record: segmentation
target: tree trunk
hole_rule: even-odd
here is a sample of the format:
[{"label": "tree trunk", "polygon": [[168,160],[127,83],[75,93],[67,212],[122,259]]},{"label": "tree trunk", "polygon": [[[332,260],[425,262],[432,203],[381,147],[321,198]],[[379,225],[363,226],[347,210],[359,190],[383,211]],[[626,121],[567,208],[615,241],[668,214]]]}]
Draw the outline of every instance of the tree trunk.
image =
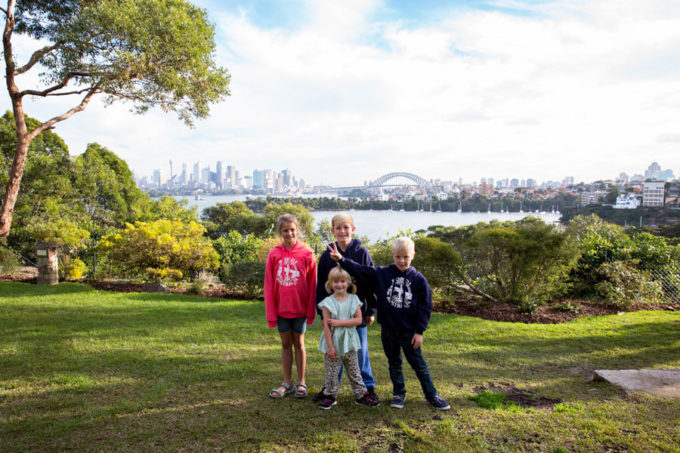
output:
[{"label": "tree trunk", "polygon": [[[22,111],[20,120],[15,108],[15,118],[17,121],[17,144],[13,164],[9,175],[9,179],[2,202],[2,206],[0,209],[0,238],[8,237],[13,218],[14,208],[19,192],[20,184],[24,169],[29,143]],[[19,122],[23,123],[23,131],[20,133]]]}]

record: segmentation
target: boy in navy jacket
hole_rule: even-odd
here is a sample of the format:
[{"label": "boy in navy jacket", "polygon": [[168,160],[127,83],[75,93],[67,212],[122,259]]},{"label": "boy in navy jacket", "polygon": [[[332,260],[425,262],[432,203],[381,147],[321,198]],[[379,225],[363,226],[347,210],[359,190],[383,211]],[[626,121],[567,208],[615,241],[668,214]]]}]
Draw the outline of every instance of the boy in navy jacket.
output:
[{"label": "boy in navy jacket", "polygon": [[393,384],[393,396],[390,407],[403,408],[406,392],[402,367],[402,352],[418,377],[425,397],[436,408],[442,410],[450,409],[449,404],[439,396],[430,376],[429,370],[422,354],[423,334],[428,325],[432,309],[431,293],[428,282],[423,275],[410,265],[415,253],[415,246],[411,239],[405,237],[395,238],[392,244],[392,251],[394,263],[388,266],[376,267],[362,265],[342,256],[335,244],[329,245],[330,257],[337,262],[353,276],[372,282],[377,298],[377,308],[378,322],[381,326],[381,338],[385,354],[388,360],[390,377]]}]

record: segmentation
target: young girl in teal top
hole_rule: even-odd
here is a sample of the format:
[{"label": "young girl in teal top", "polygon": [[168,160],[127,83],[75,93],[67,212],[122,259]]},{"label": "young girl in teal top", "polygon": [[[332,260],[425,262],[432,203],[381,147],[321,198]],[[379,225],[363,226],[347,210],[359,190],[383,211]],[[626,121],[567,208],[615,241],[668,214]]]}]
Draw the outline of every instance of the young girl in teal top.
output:
[{"label": "young girl in teal top", "polygon": [[325,375],[325,384],[324,395],[319,404],[322,409],[329,409],[336,403],[339,387],[338,376],[341,364],[344,365],[354,393],[356,403],[369,406],[374,406],[378,404],[369,394],[362,379],[357,357],[357,351],[362,346],[355,327],[362,324],[361,302],[355,294],[356,288],[347,272],[338,266],[332,269],[329,273],[326,289],[331,295],[321,301],[318,305],[323,314],[323,331],[319,344],[319,350],[324,353]]}]

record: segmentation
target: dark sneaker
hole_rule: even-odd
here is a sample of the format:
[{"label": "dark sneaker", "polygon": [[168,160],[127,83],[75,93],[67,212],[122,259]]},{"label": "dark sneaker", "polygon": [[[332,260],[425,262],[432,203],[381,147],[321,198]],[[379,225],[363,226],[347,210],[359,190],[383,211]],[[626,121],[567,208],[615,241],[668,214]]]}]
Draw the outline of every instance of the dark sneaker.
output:
[{"label": "dark sneaker", "polygon": [[321,401],[326,395],[324,393],[325,387],[321,389],[321,391],[313,396],[312,401],[317,402]]},{"label": "dark sneaker", "polygon": [[374,387],[370,387],[368,388],[367,389],[368,394],[371,398],[371,399],[377,403],[380,403],[380,399],[375,392],[375,391]]},{"label": "dark sneaker", "polygon": [[402,409],[404,406],[405,399],[405,395],[394,395],[390,404],[392,408]]},{"label": "dark sneaker", "polygon": [[318,407],[322,409],[327,410],[331,409],[332,407],[333,406],[337,404],[336,400],[333,396],[324,395],[323,399],[321,401],[318,406]]},{"label": "dark sneaker", "polygon": [[449,410],[450,406],[443,398],[438,395],[437,395],[430,400],[429,399],[430,404],[434,407],[439,410]]},{"label": "dark sneaker", "polygon": [[362,396],[362,397],[355,400],[355,403],[361,405],[369,406],[371,407],[379,405],[379,401],[375,401],[370,395],[368,391]]}]

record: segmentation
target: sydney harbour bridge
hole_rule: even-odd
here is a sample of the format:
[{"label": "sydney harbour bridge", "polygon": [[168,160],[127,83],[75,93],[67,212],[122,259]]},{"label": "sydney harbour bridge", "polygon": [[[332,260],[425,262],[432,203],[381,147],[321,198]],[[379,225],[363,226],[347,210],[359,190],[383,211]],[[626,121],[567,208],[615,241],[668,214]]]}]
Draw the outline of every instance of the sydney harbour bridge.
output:
[{"label": "sydney harbour bridge", "polygon": [[[364,189],[410,185],[421,187],[426,187],[431,186],[429,182],[420,176],[406,172],[392,172],[381,176],[374,180],[367,183],[367,185],[361,186],[339,187],[334,187],[334,189],[341,190]],[[403,184],[403,180],[408,180],[409,182]]]}]

